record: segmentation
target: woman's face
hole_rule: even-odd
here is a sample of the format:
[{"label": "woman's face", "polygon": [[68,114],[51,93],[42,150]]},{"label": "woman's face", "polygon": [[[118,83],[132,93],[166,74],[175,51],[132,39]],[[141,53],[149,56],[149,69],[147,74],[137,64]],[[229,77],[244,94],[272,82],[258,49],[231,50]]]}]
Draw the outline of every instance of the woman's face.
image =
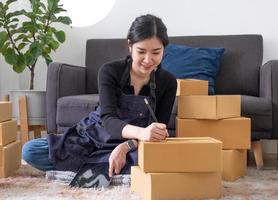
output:
[{"label": "woman's face", "polygon": [[132,70],[136,73],[141,76],[145,76],[150,75],[150,74],[160,63],[162,59],[163,55],[164,47],[162,43],[157,37],[152,37],[154,38],[149,38],[133,44],[133,45],[129,47],[130,53],[133,61],[132,66]]}]

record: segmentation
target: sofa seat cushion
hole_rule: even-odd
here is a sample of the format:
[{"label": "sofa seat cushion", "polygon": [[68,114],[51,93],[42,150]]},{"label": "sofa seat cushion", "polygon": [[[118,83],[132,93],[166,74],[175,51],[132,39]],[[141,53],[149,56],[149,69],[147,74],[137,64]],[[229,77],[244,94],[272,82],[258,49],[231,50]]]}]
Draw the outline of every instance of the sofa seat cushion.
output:
[{"label": "sofa seat cushion", "polygon": [[272,103],[270,99],[258,97],[243,95],[241,95],[241,112],[242,116],[248,117],[251,118],[251,123],[252,131],[268,131],[272,129]]},{"label": "sofa seat cushion", "polygon": [[98,104],[99,99],[99,95],[97,94],[92,94],[88,95],[85,95],[67,96],[59,98],[57,104],[57,113],[56,120],[58,127],[70,127],[74,125],[82,119],[82,118],[86,116],[91,112],[95,110],[95,108]]}]

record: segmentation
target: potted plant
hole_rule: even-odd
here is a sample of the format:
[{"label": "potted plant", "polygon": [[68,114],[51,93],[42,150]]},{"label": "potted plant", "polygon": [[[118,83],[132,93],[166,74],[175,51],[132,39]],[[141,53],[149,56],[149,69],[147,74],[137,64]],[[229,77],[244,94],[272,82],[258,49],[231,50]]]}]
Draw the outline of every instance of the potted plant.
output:
[{"label": "potted plant", "polygon": [[[28,10],[23,9],[15,10],[10,9],[11,5],[16,4],[20,1],[18,0],[7,0],[4,2],[0,2],[0,52],[3,56],[6,62],[12,67],[15,72],[20,73],[27,69],[30,71],[30,82],[29,89],[34,90],[34,79],[35,73],[34,73],[37,62],[40,57],[44,59],[47,65],[52,61],[50,54],[54,51],[58,49],[59,45],[65,41],[66,37],[64,31],[55,29],[54,25],[60,23],[67,25],[71,25],[71,20],[69,17],[60,15],[61,13],[66,11],[60,3],[59,5],[59,0],[28,0],[30,7]],[[36,110],[44,109],[44,106],[37,106]],[[16,106],[12,110],[18,110],[17,103],[12,103]],[[38,97],[44,100],[45,94],[44,97]],[[31,112],[28,111],[29,117]]]}]

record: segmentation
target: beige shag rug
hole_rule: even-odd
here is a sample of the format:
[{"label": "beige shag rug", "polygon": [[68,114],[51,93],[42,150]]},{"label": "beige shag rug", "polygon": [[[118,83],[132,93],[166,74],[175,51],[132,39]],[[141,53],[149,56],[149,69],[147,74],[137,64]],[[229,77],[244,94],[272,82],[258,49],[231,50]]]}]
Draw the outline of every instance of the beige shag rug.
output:
[{"label": "beige shag rug", "polygon": [[[60,182],[57,182],[46,180],[44,173],[34,169],[27,165],[22,165],[22,166],[13,177],[4,178],[0,179],[0,199],[15,200],[20,200],[24,199],[33,200],[47,200],[51,199],[64,200],[76,199],[87,200],[91,199],[96,200],[141,200],[140,196],[130,191],[129,187],[125,186],[111,187],[107,189],[98,190],[92,189],[83,189],[71,188],[67,185]],[[260,171],[253,168],[248,168],[247,175],[244,177],[234,182],[223,182],[223,186],[222,199],[226,200],[235,199],[237,200],[246,199],[250,200],[255,199],[272,199],[278,200],[278,170],[266,170]]]}]

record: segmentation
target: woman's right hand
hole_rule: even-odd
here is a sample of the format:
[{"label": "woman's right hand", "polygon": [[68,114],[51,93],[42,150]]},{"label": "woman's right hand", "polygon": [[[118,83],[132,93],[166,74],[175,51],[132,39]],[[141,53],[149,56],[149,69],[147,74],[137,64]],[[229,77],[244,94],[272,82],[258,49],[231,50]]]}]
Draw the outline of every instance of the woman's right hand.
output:
[{"label": "woman's right hand", "polygon": [[168,132],[166,128],[166,125],[161,123],[153,122],[155,123],[150,124],[148,127],[144,128],[142,132],[139,137],[139,140],[155,142],[159,142],[160,141],[165,140],[165,138],[169,136]]}]

